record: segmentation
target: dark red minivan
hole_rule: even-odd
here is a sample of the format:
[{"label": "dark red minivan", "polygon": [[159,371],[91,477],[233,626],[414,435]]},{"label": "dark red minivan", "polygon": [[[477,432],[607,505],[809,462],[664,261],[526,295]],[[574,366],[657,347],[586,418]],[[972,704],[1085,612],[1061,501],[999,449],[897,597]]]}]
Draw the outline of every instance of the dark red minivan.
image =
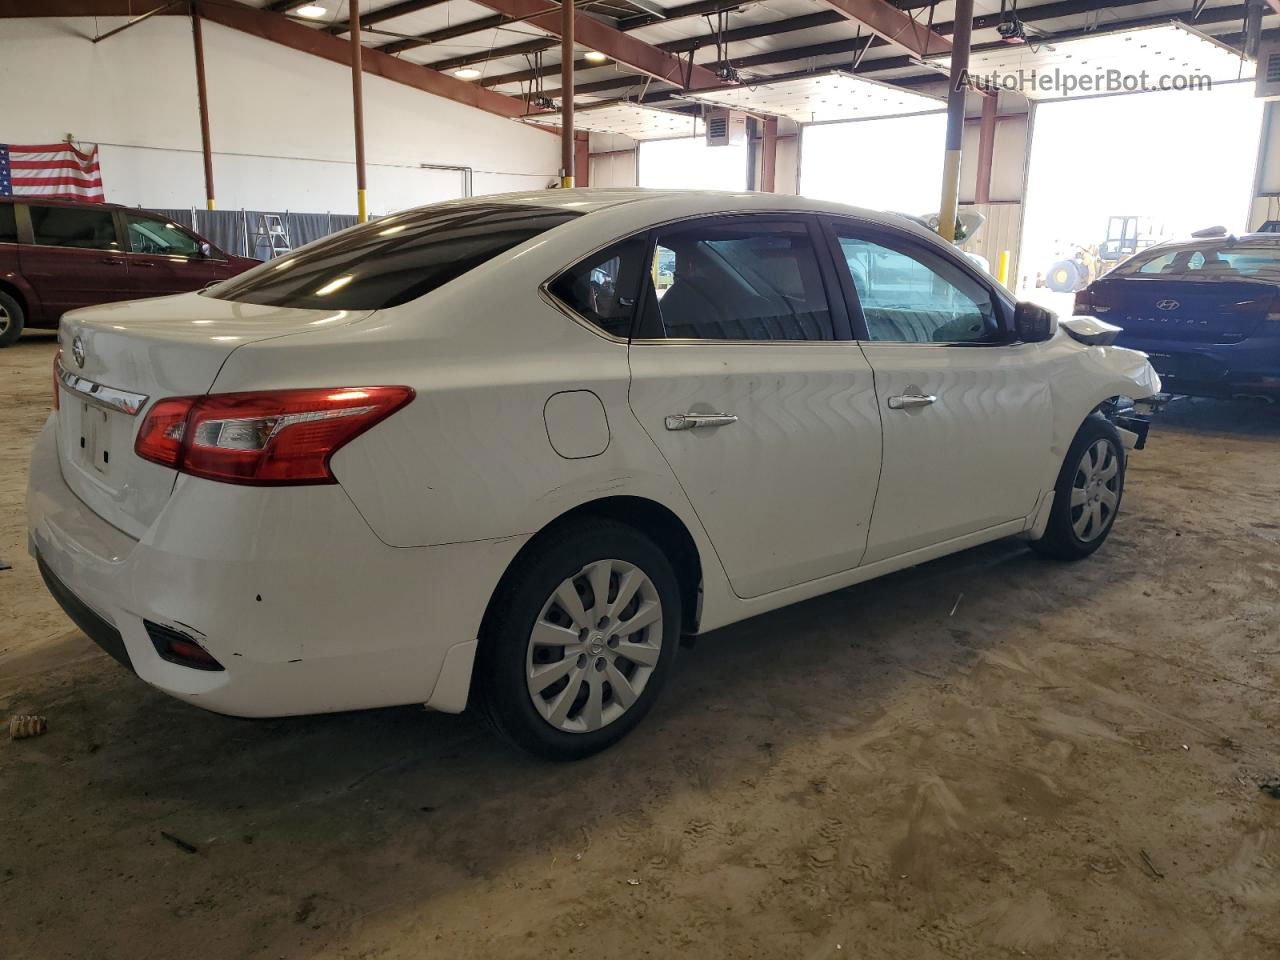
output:
[{"label": "dark red minivan", "polygon": [[0,348],[16,341],[24,327],[56,329],[61,316],[69,310],[88,305],[198,290],[213,281],[225,279],[257,265],[259,261],[226,254],[195,233],[156,214],[117,205],[54,199],[0,199]]}]

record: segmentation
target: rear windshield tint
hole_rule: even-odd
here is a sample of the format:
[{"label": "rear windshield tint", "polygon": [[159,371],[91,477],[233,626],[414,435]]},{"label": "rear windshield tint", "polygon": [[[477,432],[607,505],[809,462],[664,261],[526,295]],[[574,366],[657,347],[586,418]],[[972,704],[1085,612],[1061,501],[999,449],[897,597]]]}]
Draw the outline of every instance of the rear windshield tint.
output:
[{"label": "rear windshield tint", "polygon": [[418,298],[500,254],[581,214],[576,212],[517,204],[478,203],[461,206],[431,207],[402,212],[328,237],[208,289],[207,295],[218,299],[282,307],[365,310],[393,307]]},{"label": "rear windshield tint", "polygon": [[1219,243],[1208,245],[1190,245],[1137,254],[1114,270],[1116,276],[1157,277],[1187,280],[1280,280],[1280,244],[1229,245]]}]

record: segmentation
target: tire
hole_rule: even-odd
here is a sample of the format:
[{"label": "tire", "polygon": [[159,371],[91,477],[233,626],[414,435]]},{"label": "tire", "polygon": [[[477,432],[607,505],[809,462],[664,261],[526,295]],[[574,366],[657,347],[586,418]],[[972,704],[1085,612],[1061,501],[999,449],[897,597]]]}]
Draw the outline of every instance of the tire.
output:
[{"label": "tire", "polygon": [[12,345],[21,336],[25,319],[23,309],[17,300],[4,290],[0,290],[0,347],[6,347]]},{"label": "tire", "polygon": [[1072,260],[1063,260],[1053,264],[1046,276],[1046,285],[1051,291],[1063,293],[1072,292],[1076,289],[1080,279],[1080,273],[1078,265]]},{"label": "tire", "polygon": [[1029,545],[1038,553],[1061,560],[1079,560],[1091,555],[1107,539],[1119,510],[1122,497],[1126,464],[1123,443],[1114,426],[1099,414],[1093,414],[1083,424],[1071,444],[1055,485],[1054,501],[1044,536]]},{"label": "tire", "polygon": [[[611,746],[634,728],[651,708],[673,667],[680,639],[681,595],[671,562],[654,542],[630,526],[603,519],[579,522],[544,535],[510,571],[495,594],[483,627],[474,683],[480,712],[503,739],[540,757],[557,760],[578,760]],[[604,607],[597,601],[595,584],[606,574]],[[624,588],[628,594],[624,606],[614,609]],[[631,626],[642,617],[645,625]]]}]

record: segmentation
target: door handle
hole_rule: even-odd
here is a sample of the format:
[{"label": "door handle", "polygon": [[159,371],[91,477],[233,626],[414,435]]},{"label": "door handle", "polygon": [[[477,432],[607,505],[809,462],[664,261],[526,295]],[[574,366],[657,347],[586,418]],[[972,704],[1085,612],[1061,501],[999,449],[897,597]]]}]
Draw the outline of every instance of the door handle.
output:
[{"label": "door handle", "polygon": [[157,265],[153,262],[144,260],[134,260],[132,265],[138,267],[153,268]]},{"label": "door handle", "polygon": [[111,257],[102,257],[99,261],[105,264],[116,265],[120,265],[124,262],[121,258]]},{"label": "door handle", "polygon": [[670,431],[677,431],[693,429],[725,426],[738,422],[738,416],[720,413],[708,414],[682,414],[670,415],[665,418],[665,428]]},{"label": "door handle", "polygon": [[937,401],[936,395],[908,394],[889,397],[887,403],[889,408],[895,410],[908,410],[931,405]]}]

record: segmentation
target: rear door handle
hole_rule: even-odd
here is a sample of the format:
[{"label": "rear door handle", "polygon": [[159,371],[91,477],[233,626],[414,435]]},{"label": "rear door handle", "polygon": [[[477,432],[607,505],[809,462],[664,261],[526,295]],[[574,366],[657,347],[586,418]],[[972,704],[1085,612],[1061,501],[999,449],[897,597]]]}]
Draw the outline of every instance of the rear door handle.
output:
[{"label": "rear door handle", "polygon": [[124,263],[123,259],[114,257],[102,257],[100,261],[105,264],[116,265],[120,265]]},{"label": "rear door handle", "polygon": [[704,414],[689,413],[685,414],[670,415],[665,418],[665,428],[670,431],[677,431],[693,429],[725,426],[738,422],[738,416],[720,413]]},{"label": "rear door handle", "polygon": [[907,410],[932,405],[938,398],[934,395],[910,394],[889,397],[887,402],[890,409],[897,410]]}]

